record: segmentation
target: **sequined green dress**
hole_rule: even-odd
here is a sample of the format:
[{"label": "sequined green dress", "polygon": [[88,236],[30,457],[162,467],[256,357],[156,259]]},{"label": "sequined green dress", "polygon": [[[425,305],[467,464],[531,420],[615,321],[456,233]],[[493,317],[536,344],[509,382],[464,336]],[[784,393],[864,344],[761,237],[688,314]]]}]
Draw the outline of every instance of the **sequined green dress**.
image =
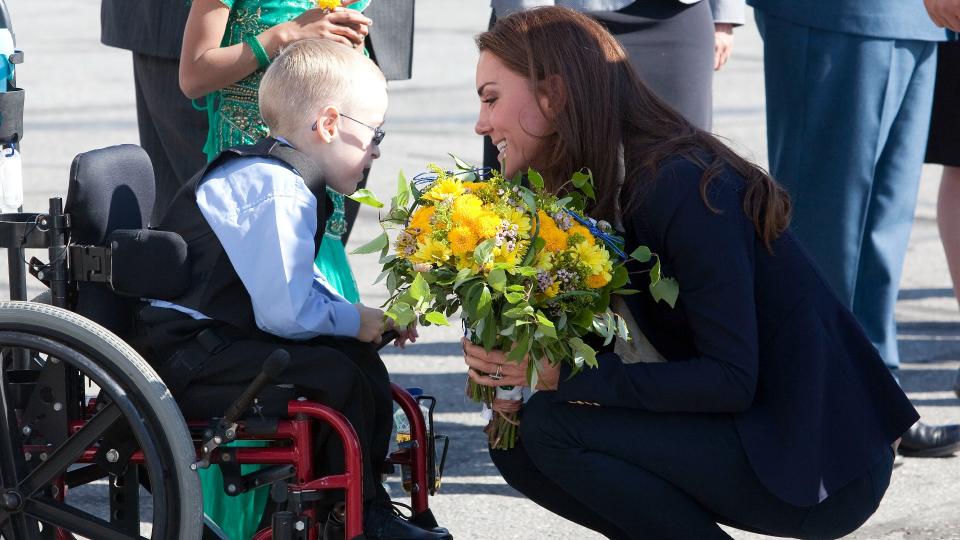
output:
[{"label": "sequined green dress", "polygon": [[[257,94],[264,69],[259,69],[243,80],[206,96],[204,107],[208,112],[209,127],[207,140],[203,150],[211,161],[224,149],[235,145],[252,144],[270,134],[260,115]],[[223,478],[218,466],[199,471],[203,488],[204,514],[221,528],[231,540],[246,540],[252,537],[263,514],[269,493],[263,488],[234,497],[228,496],[223,492]],[[220,0],[230,11],[221,47],[239,44],[249,35],[257,35],[276,25],[289,21],[316,5],[315,0]],[[327,281],[349,301],[359,302],[359,293],[349,265],[341,237],[346,231],[343,195],[328,189],[328,193],[334,202],[334,212],[328,219],[323,240],[315,262]],[[348,7],[362,11],[371,1],[363,0]],[[259,466],[243,465],[241,471],[242,475],[256,470]],[[252,446],[258,443],[243,443],[242,446]]]}]

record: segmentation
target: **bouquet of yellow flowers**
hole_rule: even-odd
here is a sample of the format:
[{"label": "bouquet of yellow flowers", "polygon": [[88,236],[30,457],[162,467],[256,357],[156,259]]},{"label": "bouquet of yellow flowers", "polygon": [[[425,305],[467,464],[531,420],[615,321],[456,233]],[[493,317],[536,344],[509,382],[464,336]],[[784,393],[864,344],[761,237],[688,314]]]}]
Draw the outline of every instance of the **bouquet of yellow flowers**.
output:
[{"label": "bouquet of yellow flowers", "polygon": [[[386,304],[386,314],[403,328],[418,319],[423,325],[446,325],[451,316],[461,310],[463,323],[472,341],[488,350],[496,348],[506,351],[508,360],[520,363],[527,357],[571,364],[574,372],[596,365],[596,350],[583,340],[589,333],[603,337],[607,346],[615,337],[630,339],[624,319],[610,311],[610,295],[637,293],[625,287],[629,282],[622,239],[613,235],[609,225],[584,217],[583,209],[594,196],[592,178],[588,170],[575,173],[562,197],[545,191],[542,177],[533,169],[527,171],[528,188],[518,178],[511,180],[473,168],[457,160],[458,171],[449,172],[431,163],[430,171],[409,181],[401,174],[397,193],[382,224],[384,233],[354,253],[381,252],[382,274],[391,295]],[[519,388],[489,388],[469,382],[468,395],[492,410],[486,430],[491,447],[505,449],[514,447],[517,433],[519,404],[522,397]],[[644,263],[656,259],[649,271],[651,294],[673,305],[679,288],[674,280],[661,276],[659,259],[643,246],[629,256]],[[536,386],[536,361],[527,363],[527,377],[531,387]]]}]

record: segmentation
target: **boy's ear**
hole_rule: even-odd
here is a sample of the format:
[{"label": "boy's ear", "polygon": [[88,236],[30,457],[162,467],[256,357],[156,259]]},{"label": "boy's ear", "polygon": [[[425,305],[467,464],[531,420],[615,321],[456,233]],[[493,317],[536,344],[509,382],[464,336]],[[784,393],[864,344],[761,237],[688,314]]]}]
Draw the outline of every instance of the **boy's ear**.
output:
[{"label": "boy's ear", "polygon": [[332,106],[327,106],[320,111],[317,116],[315,125],[317,126],[316,131],[321,139],[326,143],[332,142],[338,134],[338,128],[340,115],[337,109]]}]

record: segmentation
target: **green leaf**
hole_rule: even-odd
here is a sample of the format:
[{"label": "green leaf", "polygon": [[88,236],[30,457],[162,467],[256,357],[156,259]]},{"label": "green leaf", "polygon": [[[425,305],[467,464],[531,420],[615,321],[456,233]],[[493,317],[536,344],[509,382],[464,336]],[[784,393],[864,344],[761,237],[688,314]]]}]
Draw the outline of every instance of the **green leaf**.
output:
[{"label": "green leaf", "polygon": [[406,207],[410,203],[411,187],[410,183],[406,178],[402,170],[398,174],[398,180],[397,195],[393,196],[391,207],[393,209],[401,209]]},{"label": "green leaf", "polygon": [[642,291],[640,291],[636,289],[619,289],[613,291],[613,294],[621,295],[622,296],[626,296],[636,294],[637,294]]},{"label": "green leaf", "polygon": [[536,212],[538,208],[536,196],[534,193],[528,190],[524,190],[521,194],[521,196],[528,211],[532,213]]},{"label": "green leaf", "polygon": [[574,337],[567,341],[572,351],[574,363],[577,368],[581,368],[585,365],[592,367],[597,367],[596,354],[595,350],[578,337]]},{"label": "green leaf", "polygon": [[366,244],[355,249],[351,254],[368,254],[383,250],[385,248],[389,245],[389,237],[385,232],[380,235]]},{"label": "green leaf", "polygon": [[485,318],[491,311],[491,296],[490,289],[483,284],[477,304],[476,315],[477,318]]},{"label": "green leaf", "polygon": [[515,346],[510,350],[506,356],[508,360],[516,363],[520,363],[530,350],[530,339],[518,339]]},{"label": "green leaf", "polygon": [[663,301],[671,307],[675,307],[676,302],[679,294],[679,285],[675,278],[664,277],[655,283],[651,283],[650,290],[653,297],[656,301]]},{"label": "green leaf", "polygon": [[431,312],[427,312],[424,316],[427,321],[435,325],[444,326],[449,326],[449,322],[442,312],[432,311]]},{"label": "green leaf", "polygon": [[589,183],[592,183],[592,175],[588,169],[586,173],[581,170],[573,173],[571,180],[574,186],[578,189],[583,189],[583,187]]},{"label": "green leaf", "polygon": [[505,300],[510,304],[515,304],[521,301],[525,298],[524,294],[520,292],[508,292],[504,294]]},{"label": "green leaf", "polygon": [[630,254],[630,257],[642,263],[646,263],[651,259],[652,253],[650,249],[646,246],[640,246]]},{"label": "green leaf", "polygon": [[489,313],[488,316],[484,317],[482,322],[483,326],[480,333],[482,346],[488,351],[492,350],[496,344],[497,332],[497,326],[493,318],[492,313]]},{"label": "green leaf", "polygon": [[454,161],[457,167],[461,170],[467,171],[476,169],[470,165],[469,165],[463,161],[458,157],[451,153],[447,153]]},{"label": "green leaf", "polygon": [[528,167],[527,176],[530,185],[534,187],[538,191],[542,191],[544,188],[544,182],[543,178],[540,173],[532,168]]},{"label": "green leaf", "polygon": [[474,259],[479,265],[483,265],[487,262],[492,259],[493,253],[495,246],[495,239],[488,239],[478,245],[474,252]]},{"label": "green leaf", "polygon": [[513,319],[519,319],[534,313],[534,308],[528,305],[523,305],[525,306],[520,306],[509,309],[503,312],[503,317]]},{"label": "green leaf", "polygon": [[497,268],[490,272],[487,279],[488,283],[492,289],[498,292],[503,292],[506,282],[506,274],[504,270]]},{"label": "green leaf", "polygon": [[456,278],[453,284],[453,289],[454,291],[466,282],[475,276],[474,271],[470,268],[463,268],[457,273]]},{"label": "green leaf", "polygon": [[408,326],[416,320],[416,314],[410,305],[404,302],[396,302],[387,310],[385,314],[393,319],[398,327],[404,328]]},{"label": "green leaf", "polygon": [[661,265],[660,261],[658,257],[654,265],[650,271],[650,276],[651,286],[655,285],[656,283],[660,281],[661,277]]},{"label": "green leaf", "polygon": [[629,283],[629,275],[627,270],[625,266],[621,265],[615,269],[613,276],[609,285],[608,284],[609,288],[614,290],[619,289],[628,283]]},{"label": "green leaf", "polygon": [[376,208],[383,208],[384,204],[380,201],[379,201],[374,193],[368,189],[362,188],[347,197],[361,204],[364,204]]},{"label": "green leaf", "polygon": [[412,298],[418,302],[421,302],[430,296],[430,286],[424,278],[422,273],[417,272],[408,292]]}]

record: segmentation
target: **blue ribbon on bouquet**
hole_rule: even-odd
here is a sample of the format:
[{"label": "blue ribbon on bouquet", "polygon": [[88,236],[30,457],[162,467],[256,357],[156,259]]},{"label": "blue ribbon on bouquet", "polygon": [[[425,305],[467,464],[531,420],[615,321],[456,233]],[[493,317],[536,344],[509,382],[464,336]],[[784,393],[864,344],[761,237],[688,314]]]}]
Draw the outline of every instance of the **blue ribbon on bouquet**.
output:
[{"label": "blue ribbon on bouquet", "polygon": [[622,248],[624,241],[621,237],[608,233],[599,227],[596,220],[579,215],[577,212],[564,208],[565,212],[580,224],[589,230],[594,237],[602,241],[607,248],[615,253],[623,262],[629,258]]},{"label": "blue ribbon on bouquet", "polygon": [[[450,171],[445,172],[449,176],[459,176],[472,175],[478,180],[486,180],[491,174],[492,169],[488,167],[477,167],[472,169],[462,170],[456,172]],[[438,175],[433,172],[422,172],[413,177],[413,182],[418,188],[434,182],[438,179]]]}]

